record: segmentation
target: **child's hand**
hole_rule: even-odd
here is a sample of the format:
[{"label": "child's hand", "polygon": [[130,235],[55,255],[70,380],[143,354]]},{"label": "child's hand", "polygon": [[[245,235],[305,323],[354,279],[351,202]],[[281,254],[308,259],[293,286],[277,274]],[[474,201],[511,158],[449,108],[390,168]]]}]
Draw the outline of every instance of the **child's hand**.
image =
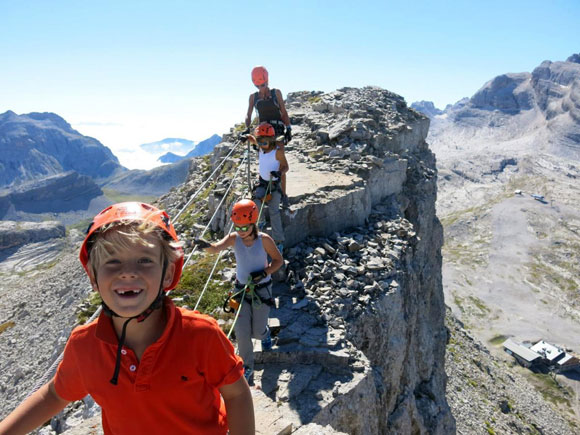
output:
[{"label": "child's hand", "polygon": [[291,127],[292,126],[287,126],[285,131],[284,135],[286,142],[286,143],[290,142],[292,138]]},{"label": "child's hand", "polygon": [[209,242],[202,238],[196,238],[193,243],[194,245],[200,249],[205,249],[210,247],[211,245]]}]

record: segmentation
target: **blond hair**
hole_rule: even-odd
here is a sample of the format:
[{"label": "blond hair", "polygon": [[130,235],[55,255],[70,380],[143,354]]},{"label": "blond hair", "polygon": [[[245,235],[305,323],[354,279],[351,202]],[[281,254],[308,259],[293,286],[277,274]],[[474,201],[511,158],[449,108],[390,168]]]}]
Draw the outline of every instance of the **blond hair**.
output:
[{"label": "blond hair", "polygon": [[[168,264],[174,263],[183,256],[182,243],[174,241],[168,234],[153,223],[149,221],[133,220],[121,220],[104,226],[97,231],[90,242],[88,263],[93,272],[97,269],[109,258],[122,250],[132,250],[137,245],[150,248],[154,248],[157,242],[161,244],[161,261],[166,260]],[[158,240],[154,244],[152,241]]]}]

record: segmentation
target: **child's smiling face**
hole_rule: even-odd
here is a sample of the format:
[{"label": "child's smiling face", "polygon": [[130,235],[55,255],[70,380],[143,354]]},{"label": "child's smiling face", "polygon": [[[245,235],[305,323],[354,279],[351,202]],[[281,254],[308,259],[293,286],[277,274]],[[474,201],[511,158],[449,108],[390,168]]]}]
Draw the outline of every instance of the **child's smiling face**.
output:
[{"label": "child's smiling face", "polygon": [[[122,246],[116,249],[102,261],[95,271],[97,277],[90,277],[93,288],[100,293],[101,297],[108,307],[118,315],[122,317],[130,317],[137,316],[147,309],[153,302],[159,293],[163,271],[163,261],[160,241],[155,234],[150,234],[145,237],[151,246],[133,242],[129,242],[127,246]],[[175,264],[169,264],[163,280],[163,289],[171,284],[175,268]]]}]

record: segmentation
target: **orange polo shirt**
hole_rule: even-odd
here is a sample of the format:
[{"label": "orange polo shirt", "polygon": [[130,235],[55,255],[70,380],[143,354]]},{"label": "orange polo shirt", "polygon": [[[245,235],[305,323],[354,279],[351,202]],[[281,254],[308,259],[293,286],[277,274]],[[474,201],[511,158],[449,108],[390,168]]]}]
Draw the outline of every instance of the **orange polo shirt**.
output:
[{"label": "orange polo shirt", "polygon": [[74,329],[66,346],[63,359],[58,368],[54,381],[57,394],[68,401],[80,400],[89,393],[102,408],[102,423],[105,434],[225,434],[227,430],[225,405],[217,388],[236,382],[243,374],[242,359],[235,355],[233,346],[211,317],[176,307],[170,299],[166,298],[164,307],[168,320],[162,336],[147,348],[139,362],[131,349],[123,346],[118,385],[109,383],[114,371],[118,340],[110,318],[103,314],[94,322]]}]

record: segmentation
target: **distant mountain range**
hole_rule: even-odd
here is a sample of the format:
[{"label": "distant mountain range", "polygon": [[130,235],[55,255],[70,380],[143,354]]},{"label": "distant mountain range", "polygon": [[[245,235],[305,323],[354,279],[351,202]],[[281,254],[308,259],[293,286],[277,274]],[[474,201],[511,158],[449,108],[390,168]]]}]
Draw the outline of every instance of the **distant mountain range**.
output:
[{"label": "distant mountain range", "polygon": [[195,147],[195,142],[187,139],[179,138],[166,138],[159,141],[143,144],[139,146],[140,148],[148,153],[153,154],[159,155],[163,154],[167,152],[171,152],[183,155],[185,154]]},{"label": "distant mountain range", "polygon": [[89,176],[97,180],[101,180],[113,175],[124,172],[128,169],[121,166],[116,156],[96,139],[82,135],[71,127],[64,119],[53,113],[33,113],[18,115],[11,111],[0,114],[0,187],[7,187],[70,171]]},{"label": "distant mountain range", "polygon": [[183,139],[165,139],[162,141],[150,144],[145,144],[149,146],[155,144],[172,144],[179,143],[184,144],[188,143],[190,146],[189,151],[185,156],[178,155],[173,152],[168,152],[157,159],[159,162],[166,163],[174,163],[184,159],[201,156],[210,153],[216,145],[220,143],[222,140],[221,136],[215,134],[210,137],[196,144],[194,142]]},{"label": "distant mountain range", "polygon": [[580,160],[580,54],[571,55],[565,62],[544,61],[530,73],[509,73],[498,76],[489,81],[470,98],[465,98],[441,111],[430,102],[417,102],[410,106],[432,118],[428,141],[440,157],[461,152],[471,152],[475,150],[482,150],[502,152],[508,149],[513,152],[545,151],[561,157]]},{"label": "distant mountain range", "polygon": [[129,170],[121,165],[111,150],[93,138],[84,136],[75,130],[61,117],[53,113],[33,113],[18,115],[10,110],[0,115],[0,220],[5,215],[13,219],[33,219],[35,214],[49,213],[54,214],[67,213],[67,221],[83,218],[83,213],[96,204],[109,204],[113,201],[105,195],[112,194],[116,201],[127,195],[134,197],[152,197],[164,194],[172,187],[182,183],[188,175],[190,164],[188,157],[201,155],[211,151],[222,139],[217,134],[199,143],[182,139],[169,139],[142,145],[143,152],[157,153],[166,151],[170,147],[181,149],[189,153],[185,156],[177,156],[173,159],[176,163],[149,170]]}]

